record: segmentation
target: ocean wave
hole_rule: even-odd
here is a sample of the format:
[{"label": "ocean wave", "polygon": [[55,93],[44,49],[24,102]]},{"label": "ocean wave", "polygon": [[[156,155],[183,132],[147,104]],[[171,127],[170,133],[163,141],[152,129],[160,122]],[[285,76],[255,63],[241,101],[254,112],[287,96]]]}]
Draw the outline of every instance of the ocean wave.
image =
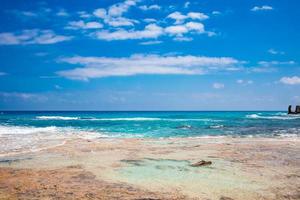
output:
[{"label": "ocean wave", "polygon": [[36,119],[45,120],[77,120],[81,118],[78,117],[71,117],[57,116],[37,116]]},{"label": "ocean wave", "polygon": [[281,114],[270,116],[264,116],[256,114],[254,114],[246,115],[246,118],[253,119],[271,119],[275,120],[273,119],[278,120],[289,120],[300,119],[300,116],[298,115],[290,115],[279,113]]},{"label": "ocean wave", "polygon": [[214,122],[219,122],[224,120],[210,119],[206,118],[198,119],[192,118],[194,119],[181,119],[163,118],[157,118],[145,117],[119,118],[107,118],[81,117],[75,117],[57,116],[37,116],[36,119],[43,120],[73,120],[92,121],[175,121],[173,122],[180,121],[195,121]]},{"label": "ocean wave", "polygon": [[54,126],[42,127],[35,127],[17,126],[4,126],[0,125],[0,135],[13,135],[26,134],[30,134],[46,132],[47,133],[54,132],[58,132],[58,128]]},{"label": "ocean wave", "polygon": [[212,125],[208,127],[212,129],[217,129],[222,128],[225,126],[223,125]]}]

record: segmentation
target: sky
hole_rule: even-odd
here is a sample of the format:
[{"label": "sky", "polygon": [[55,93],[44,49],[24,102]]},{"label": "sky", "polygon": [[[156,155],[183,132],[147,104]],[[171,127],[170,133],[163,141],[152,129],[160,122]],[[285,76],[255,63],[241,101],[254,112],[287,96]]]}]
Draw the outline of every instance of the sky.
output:
[{"label": "sky", "polygon": [[0,110],[286,110],[288,105],[300,104],[300,1],[252,0],[243,1],[237,0],[191,0],[187,1],[173,0],[88,0],[84,1],[74,0],[29,1],[19,0],[1,0],[0,14]]}]

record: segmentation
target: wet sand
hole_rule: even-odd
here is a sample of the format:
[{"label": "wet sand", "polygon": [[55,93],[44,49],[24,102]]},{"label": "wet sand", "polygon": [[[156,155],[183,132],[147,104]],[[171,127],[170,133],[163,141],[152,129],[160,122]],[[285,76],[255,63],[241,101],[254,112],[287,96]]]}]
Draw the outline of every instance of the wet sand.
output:
[{"label": "wet sand", "polygon": [[[99,139],[90,140],[80,139],[71,139],[67,141],[63,145],[35,152],[18,153],[0,157],[0,199],[205,199],[228,200],[233,199],[237,200],[264,199],[300,199],[300,138],[211,138],[145,139]],[[212,161],[211,165],[195,167],[190,165],[201,160]]]}]

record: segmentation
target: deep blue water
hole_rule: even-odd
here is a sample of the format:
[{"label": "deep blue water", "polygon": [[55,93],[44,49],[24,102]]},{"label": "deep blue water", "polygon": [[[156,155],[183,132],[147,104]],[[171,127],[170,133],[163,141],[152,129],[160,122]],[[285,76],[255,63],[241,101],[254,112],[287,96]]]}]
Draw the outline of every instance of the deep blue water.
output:
[{"label": "deep blue water", "polygon": [[267,137],[280,136],[296,136],[300,135],[300,116],[290,116],[283,112],[266,112],[258,111],[256,112],[0,112],[0,135],[41,134],[46,134],[49,132],[55,132],[59,135],[80,133],[82,135],[87,135],[92,134],[93,136],[106,137],[183,137],[206,136],[263,136]]}]

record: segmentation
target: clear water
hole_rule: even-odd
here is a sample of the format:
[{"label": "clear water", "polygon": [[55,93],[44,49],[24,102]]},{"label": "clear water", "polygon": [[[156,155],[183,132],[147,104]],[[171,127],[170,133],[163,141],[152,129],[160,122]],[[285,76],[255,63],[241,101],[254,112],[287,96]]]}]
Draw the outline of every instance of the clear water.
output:
[{"label": "clear water", "polygon": [[39,132],[45,130],[66,132],[67,129],[74,131],[83,131],[87,133],[99,134],[99,136],[120,137],[182,137],[205,136],[253,136],[257,135],[268,136],[276,136],[282,134],[299,134],[300,128],[300,115],[288,115],[284,112],[0,112],[0,134],[17,133],[24,134],[34,132]]},{"label": "clear water", "polygon": [[53,144],[59,144],[59,141],[72,137],[96,138],[100,137],[151,138],[174,137],[209,137],[213,136],[248,137],[298,137],[300,134],[300,115],[288,115],[284,112],[259,112],[0,112],[0,151],[8,152],[20,149],[36,147],[42,148],[41,145],[47,142]]}]

